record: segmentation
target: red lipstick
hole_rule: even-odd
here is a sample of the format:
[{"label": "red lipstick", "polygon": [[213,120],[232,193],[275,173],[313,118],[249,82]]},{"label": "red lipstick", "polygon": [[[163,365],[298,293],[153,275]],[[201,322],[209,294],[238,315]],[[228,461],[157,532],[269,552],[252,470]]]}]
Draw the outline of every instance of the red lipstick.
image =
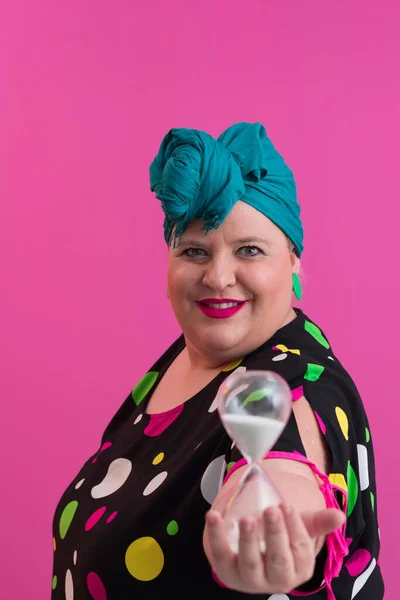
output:
[{"label": "red lipstick", "polygon": [[201,311],[207,316],[211,318],[228,318],[234,316],[245,304],[247,301],[223,298],[206,298],[197,303]]}]

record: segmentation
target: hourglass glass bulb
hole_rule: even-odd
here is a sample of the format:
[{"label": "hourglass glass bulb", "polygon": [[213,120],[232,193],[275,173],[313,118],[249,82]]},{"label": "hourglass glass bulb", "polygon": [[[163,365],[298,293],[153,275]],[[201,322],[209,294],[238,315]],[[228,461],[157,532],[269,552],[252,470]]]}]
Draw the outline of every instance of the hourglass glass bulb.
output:
[{"label": "hourglass glass bulb", "polygon": [[222,422],[229,435],[246,458],[255,461],[263,457],[272,447],[282,432],[289,418],[291,410],[291,391],[285,380],[276,373],[269,371],[246,371],[234,373],[228,377],[220,388],[217,396],[218,408]]},{"label": "hourglass glass bulb", "polygon": [[[241,478],[235,486],[228,501],[223,515],[229,540],[233,550],[238,552],[239,527],[238,522],[241,517],[251,516],[261,521],[264,510],[269,507],[278,505],[282,500],[278,490],[262,469],[260,462],[277,441],[288,421],[291,411],[291,391],[285,380],[274,372],[266,371],[247,371],[234,373],[225,380],[217,395],[218,409],[223,425],[249,464]],[[259,533],[260,550],[265,550],[262,524],[260,521]]]}]

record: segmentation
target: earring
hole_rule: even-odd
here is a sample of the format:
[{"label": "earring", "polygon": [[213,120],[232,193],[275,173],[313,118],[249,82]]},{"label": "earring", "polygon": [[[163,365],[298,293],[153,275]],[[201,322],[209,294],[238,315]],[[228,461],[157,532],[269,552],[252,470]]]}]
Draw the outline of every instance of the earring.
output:
[{"label": "earring", "polygon": [[300,301],[302,298],[302,288],[300,280],[297,274],[296,273],[292,273],[293,288],[294,294],[297,300]]}]

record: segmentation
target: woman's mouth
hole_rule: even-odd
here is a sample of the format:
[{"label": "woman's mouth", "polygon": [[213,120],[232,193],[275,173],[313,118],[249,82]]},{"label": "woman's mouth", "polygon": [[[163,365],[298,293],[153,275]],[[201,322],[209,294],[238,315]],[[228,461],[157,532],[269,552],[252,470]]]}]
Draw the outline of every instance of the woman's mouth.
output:
[{"label": "woman's mouth", "polygon": [[205,299],[197,302],[200,309],[205,315],[211,318],[227,318],[231,317],[239,311],[244,305],[246,301],[237,300],[229,299],[220,299],[213,298],[209,299]]}]

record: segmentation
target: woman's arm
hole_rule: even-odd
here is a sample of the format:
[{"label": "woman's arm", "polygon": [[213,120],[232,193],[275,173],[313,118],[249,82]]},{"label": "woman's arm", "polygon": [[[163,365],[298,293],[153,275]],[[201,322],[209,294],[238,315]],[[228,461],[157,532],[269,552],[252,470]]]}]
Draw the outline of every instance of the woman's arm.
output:
[{"label": "woman's arm", "polygon": [[[341,511],[327,508],[324,497],[320,490],[320,481],[308,465],[295,460],[279,459],[265,459],[262,464],[264,469],[280,490],[285,505],[292,507],[291,513],[277,509],[267,510],[265,517],[265,538],[267,549],[266,558],[259,553],[256,557],[255,546],[251,540],[250,530],[255,527],[250,518],[242,520],[240,529],[243,540],[237,557],[230,550],[220,522],[220,515],[230,497],[233,488],[243,473],[243,467],[237,469],[222,488],[212,506],[204,532],[203,544],[205,552],[215,572],[224,583],[236,589],[250,593],[280,593],[290,591],[309,580],[313,574],[316,556],[324,545],[325,536],[342,525],[345,517]],[[304,396],[293,403],[293,410],[299,431],[308,459],[315,464],[322,473],[328,474],[330,460],[329,451],[309,403]],[[269,517],[275,517],[275,523],[269,523]],[[272,573],[272,581],[268,581],[268,573]],[[281,564],[281,575],[278,572]],[[253,582],[257,582],[255,590]]]}]

